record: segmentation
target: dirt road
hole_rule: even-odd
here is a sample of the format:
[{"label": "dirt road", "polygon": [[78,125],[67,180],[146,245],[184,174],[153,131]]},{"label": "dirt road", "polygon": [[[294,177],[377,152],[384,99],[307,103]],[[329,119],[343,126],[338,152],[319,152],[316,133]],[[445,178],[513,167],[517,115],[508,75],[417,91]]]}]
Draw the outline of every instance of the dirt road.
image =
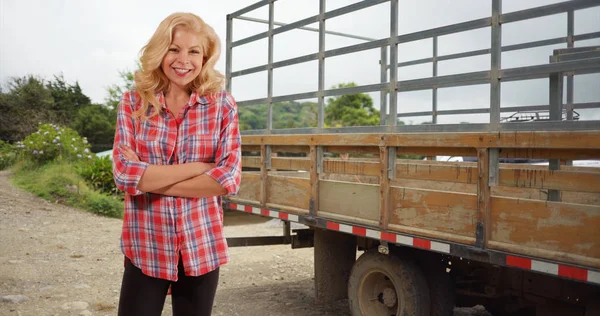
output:
[{"label": "dirt road", "polygon": [[[45,201],[10,185],[9,173],[0,171],[0,315],[115,315],[123,266],[123,257],[119,250],[120,220],[106,218]],[[232,262],[222,268],[213,315],[281,315],[285,316],[348,315],[347,303],[342,301],[331,304],[314,304],[314,297],[312,248],[293,250],[288,246],[275,246],[231,248]],[[281,233],[280,222],[241,213],[227,214],[225,229],[227,236],[272,235]],[[168,298],[162,315],[171,315],[170,302]],[[469,315],[458,311],[454,315]]]}]

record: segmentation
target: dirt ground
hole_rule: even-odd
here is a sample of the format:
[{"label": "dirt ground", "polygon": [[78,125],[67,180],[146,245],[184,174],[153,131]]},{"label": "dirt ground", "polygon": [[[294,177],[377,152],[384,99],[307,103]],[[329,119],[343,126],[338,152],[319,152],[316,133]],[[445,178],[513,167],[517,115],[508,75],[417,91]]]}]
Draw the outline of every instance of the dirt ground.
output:
[{"label": "dirt ground", "polygon": [[[121,220],[105,218],[43,200],[10,185],[8,172],[2,171],[0,178],[0,315],[116,315],[123,264],[123,257],[119,249]],[[276,246],[244,247],[231,248],[231,263],[222,267],[218,289],[212,315],[280,315],[291,316],[332,315],[349,315],[347,301],[340,301],[333,304],[314,304],[313,256],[311,248],[292,250],[289,245]],[[239,213],[227,213],[225,230],[227,237],[282,234],[281,223],[276,220]],[[455,315],[490,315],[474,310],[456,309]],[[171,315],[170,301],[168,297],[163,315]]]}]

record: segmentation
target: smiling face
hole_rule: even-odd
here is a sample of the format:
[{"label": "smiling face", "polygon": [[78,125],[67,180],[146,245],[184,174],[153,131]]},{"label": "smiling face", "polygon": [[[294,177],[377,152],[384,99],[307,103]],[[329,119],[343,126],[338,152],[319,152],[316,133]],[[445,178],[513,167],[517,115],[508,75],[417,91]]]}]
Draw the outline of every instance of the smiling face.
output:
[{"label": "smiling face", "polygon": [[197,34],[185,28],[175,28],[173,34],[172,42],[167,52],[163,58],[161,65],[162,70],[170,82],[170,84],[182,89],[187,89],[189,83],[199,75],[202,69],[203,61],[203,46],[201,42],[201,37]]}]

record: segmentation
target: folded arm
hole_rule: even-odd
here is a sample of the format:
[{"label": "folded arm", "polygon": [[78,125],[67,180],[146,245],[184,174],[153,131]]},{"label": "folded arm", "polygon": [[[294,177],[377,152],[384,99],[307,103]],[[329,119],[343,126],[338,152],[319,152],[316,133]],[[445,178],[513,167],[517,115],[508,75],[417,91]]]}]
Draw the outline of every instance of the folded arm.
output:
[{"label": "folded arm", "polygon": [[[203,174],[214,167],[216,165],[213,164],[198,162],[181,164],[171,165],[156,165],[148,164],[138,182],[137,189],[143,192],[147,192],[158,193],[163,191],[158,191],[172,185],[198,176]],[[125,145],[121,145],[119,149],[126,161],[136,162],[140,161],[138,156],[133,149]]]},{"label": "folded arm", "polygon": [[238,191],[241,180],[241,137],[239,132],[237,106],[234,99],[229,94],[225,94],[216,102],[220,102],[223,118],[221,123],[220,138],[219,144],[215,154],[215,166],[203,174],[154,191],[156,193],[174,196],[200,198],[205,197],[229,195],[236,195]]},{"label": "folded arm", "polygon": [[171,185],[194,177],[204,173],[214,166],[210,164],[196,163],[177,165],[153,165],[139,160],[137,155],[132,148],[135,148],[135,136],[134,122],[132,115],[133,112],[131,92],[125,92],[117,109],[117,118],[115,136],[113,146],[113,178],[118,189],[131,195],[138,195]]}]

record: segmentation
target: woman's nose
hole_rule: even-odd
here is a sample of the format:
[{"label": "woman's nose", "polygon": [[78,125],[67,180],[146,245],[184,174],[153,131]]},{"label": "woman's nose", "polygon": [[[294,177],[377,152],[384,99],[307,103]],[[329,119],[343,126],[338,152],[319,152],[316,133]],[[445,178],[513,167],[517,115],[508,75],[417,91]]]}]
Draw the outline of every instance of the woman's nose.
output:
[{"label": "woman's nose", "polygon": [[183,51],[182,50],[179,54],[178,58],[180,62],[185,63],[187,63],[188,59],[188,55],[187,52]]}]

